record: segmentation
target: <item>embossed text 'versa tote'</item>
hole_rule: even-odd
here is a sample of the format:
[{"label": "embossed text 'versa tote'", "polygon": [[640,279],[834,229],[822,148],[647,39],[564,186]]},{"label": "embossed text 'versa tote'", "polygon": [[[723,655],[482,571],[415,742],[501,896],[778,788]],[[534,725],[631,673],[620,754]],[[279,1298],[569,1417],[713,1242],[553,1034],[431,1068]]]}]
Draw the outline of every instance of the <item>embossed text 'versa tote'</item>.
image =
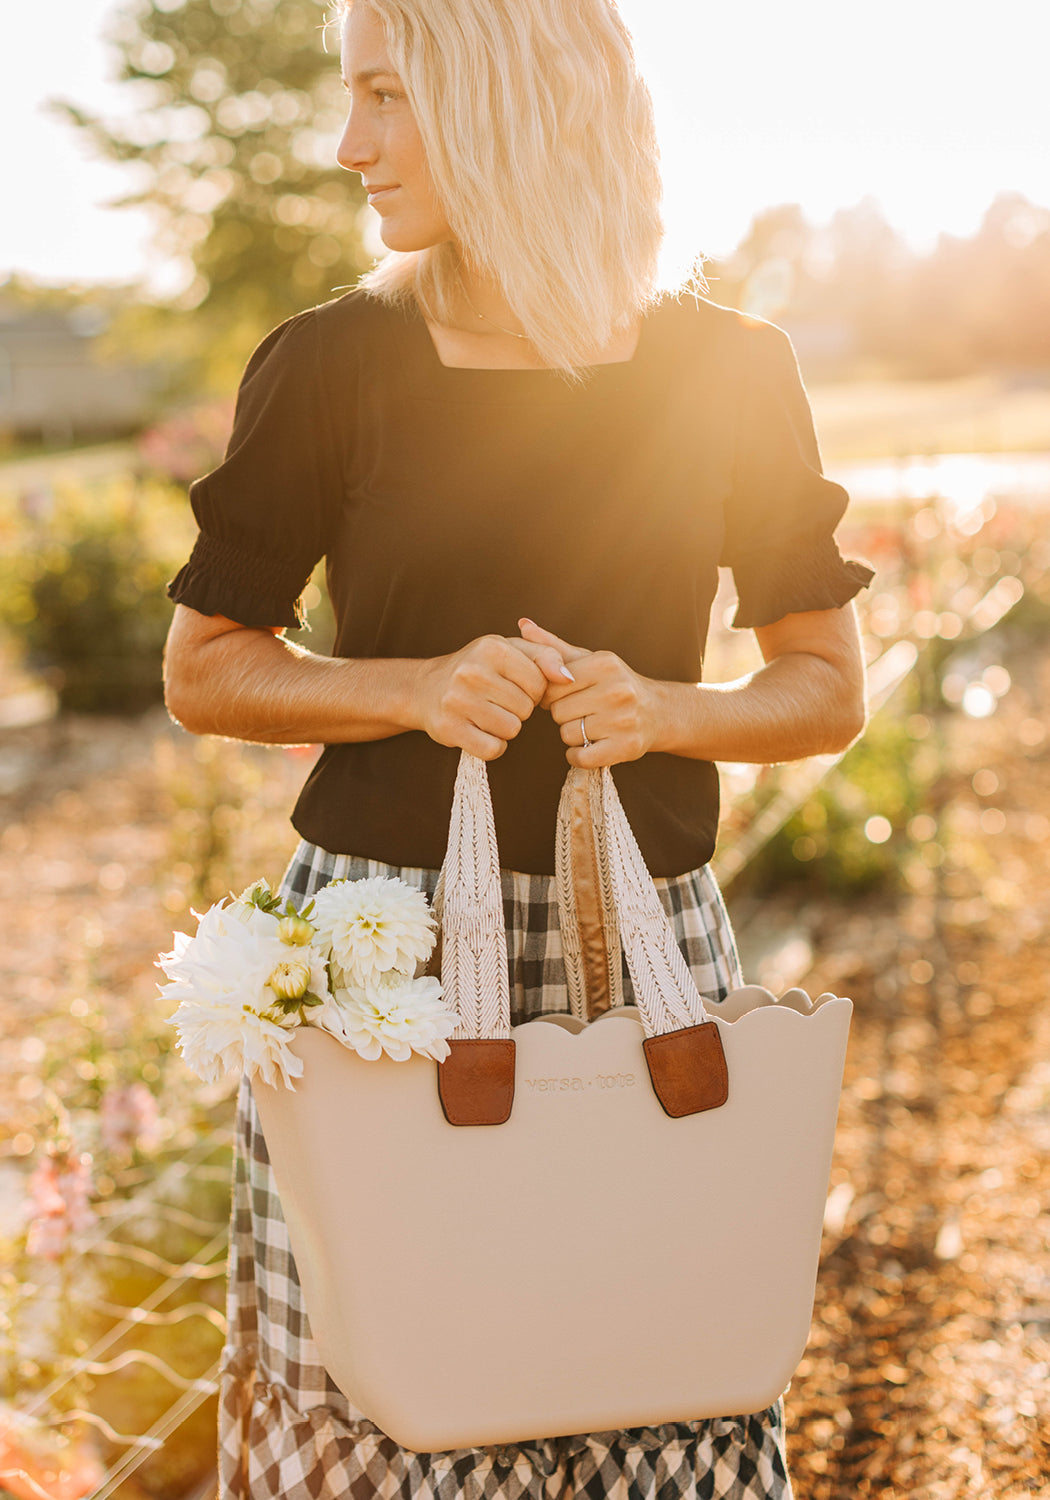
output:
[{"label": "embossed text 'versa tote'", "polygon": [[[306,1068],[294,1091],[253,1083],[316,1344],[331,1377],[357,1407],[405,1448],[430,1451],[756,1411],[772,1403],[787,1385],[807,1342],[851,1001],[828,995],[813,1004],[798,990],[781,999],[750,986],[707,1010],[696,989],[624,816],[610,772],[570,772],[559,815],[558,848],[567,974],[576,1016],[542,1018],[511,1029],[499,868],[484,764],[461,758],[443,886],[442,979],[463,1020],[447,1060],[365,1061],[319,1029],[302,1028],[294,1044]],[[623,943],[639,1008],[617,1005],[618,973],[591,918],[598,910]]]}]

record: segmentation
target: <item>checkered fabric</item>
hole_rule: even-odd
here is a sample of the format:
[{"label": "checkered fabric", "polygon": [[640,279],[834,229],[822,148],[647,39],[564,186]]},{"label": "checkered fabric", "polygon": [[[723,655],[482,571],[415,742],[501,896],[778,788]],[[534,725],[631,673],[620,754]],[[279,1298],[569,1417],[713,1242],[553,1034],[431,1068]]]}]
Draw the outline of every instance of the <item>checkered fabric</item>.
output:
[{"label": "checkered fabric", "polygon": [[[351,1406],[326,1375],[313,1344],[269,1160],[249,1088],[243,1084],[239,1104],[228,1292],[229,1340],[224,1356],[219,1428],[220,1494],[226,1500],[536,1500],[792,1500],[786,1468],[782,1403],[760,1413],[434,1454],[404,1450]],[[570,1010],[563,964],[553,877],[503,872],[513,1023]],[[742,981],[729,921],[716,883],[706,869],[655,883],[702,995],[717,1002]],[[333,879],[395,874],[432,895],[439,875],[435,870],[395,868],[375,861],[332,854],[303,842],[286,873],[281,892],[301,901]],[[624,1000],[633,1003],[630,977],[624,972]]]}]

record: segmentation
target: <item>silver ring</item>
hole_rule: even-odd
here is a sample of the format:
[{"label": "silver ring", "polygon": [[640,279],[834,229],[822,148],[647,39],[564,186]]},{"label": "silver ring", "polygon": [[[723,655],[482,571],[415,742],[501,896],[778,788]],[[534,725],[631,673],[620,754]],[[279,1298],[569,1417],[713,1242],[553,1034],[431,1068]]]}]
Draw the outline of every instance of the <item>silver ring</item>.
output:
[{"label": "silver ring", "polygon": [[591,743],[587,735],[585,724],[585,718],[581,718],[580,723],[583,740],[583,747],[588,748],[590,747]]}]

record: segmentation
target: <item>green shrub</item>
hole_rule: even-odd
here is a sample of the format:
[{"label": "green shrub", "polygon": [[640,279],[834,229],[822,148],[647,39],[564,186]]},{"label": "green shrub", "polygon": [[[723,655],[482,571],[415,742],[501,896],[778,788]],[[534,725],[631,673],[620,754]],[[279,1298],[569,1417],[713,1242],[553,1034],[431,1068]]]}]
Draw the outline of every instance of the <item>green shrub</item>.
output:
[{"label": "green shrub", "polygon": [[[792,882],[846,894],[898,887],[915,846],[910,826],[917,813],[935,810],[935,785],[942,771],[936,728],[929,724],[922,738],[917,738],[910,724],[886,709],[873,718],[863,738],[854,745],[822,785],[795,811],[778,834],[762,848],[740,878],[741,885],[759,894],[773,892]],[[889,837],[884,827],[878,829],[878,841],[869,836],[870,820],[882,820],[889,824]]]},{"label": "green shrub", "polygon": [[135,713],[162,698],[161,661],[163,645],[171,612],[163,591],[168,574],[164,567],[143,554],[136,537],[119,538],[102,532],[81,537],[67,547],[53,548],[44,558],[31,590],[35,613],[25,633],[33,658],[54,678],[62,707],[83,712]]},{"label": "green shrub", "polygon": [[[45,517],[28,518],[0,496],[0,621],[21,644],[28,666],[54,684],[62,708],[85,713],[137,713],[162,700],[162,652],[172,612],[165,586],[188,556],[197,532],[183,487],[153,479],[126,479],[109,486],[67,487]],[[310,615],[308,628],[287,634],[317,654],[331,653],[336,629],[321,564],[303,595]]]},{"label": "green shrub", "polygon": [[29,667],[53,682],[62,708],[87,713],[136,713],[162,700],[162,650],[172,611],[164,587],[186,552],[185,529],[167,491],[122,485],[110,491],[78,491],[63,498],[45,530],[34,528],[21,540],[19,563],[9,564],[0,597],[0,617],[22,644]]}]

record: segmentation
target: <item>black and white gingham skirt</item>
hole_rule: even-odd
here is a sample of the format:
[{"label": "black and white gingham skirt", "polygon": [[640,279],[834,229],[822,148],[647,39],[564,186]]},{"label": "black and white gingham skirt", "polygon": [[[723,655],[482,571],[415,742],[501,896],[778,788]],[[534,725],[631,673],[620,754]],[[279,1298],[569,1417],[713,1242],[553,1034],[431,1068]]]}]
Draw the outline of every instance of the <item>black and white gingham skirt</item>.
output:
[{"label": "black and white gingham skirt", "polygon": [[[220,1497],[227,1500],[530,1500],[792,1500],[786,1466],[782,1402],[760,1413],[434,1454],[405,1451],[350,1405],[326,1375],[312,1340],[277,1192],[250,1090],[243,1085],[239,1102],[228,1302],[229,1331],[223,1366],[219,1429]],[[554,882],[551,877],[503,872],[514,1024],[569,1009]],[[742,980],[728,916],[713,877],[706,869],[655,883],[704,998],[719,1001]],[[350,856],[335,856],[304,841],[287,870],[281,893],[303,900],[332,879],[395,874],[433,895],[438,871],[395,867]],[[633,1003],[630,979],[624,971],[624,1002]],[[551,1228],[552,1267],[557,1253],[556,1225]]]}]

